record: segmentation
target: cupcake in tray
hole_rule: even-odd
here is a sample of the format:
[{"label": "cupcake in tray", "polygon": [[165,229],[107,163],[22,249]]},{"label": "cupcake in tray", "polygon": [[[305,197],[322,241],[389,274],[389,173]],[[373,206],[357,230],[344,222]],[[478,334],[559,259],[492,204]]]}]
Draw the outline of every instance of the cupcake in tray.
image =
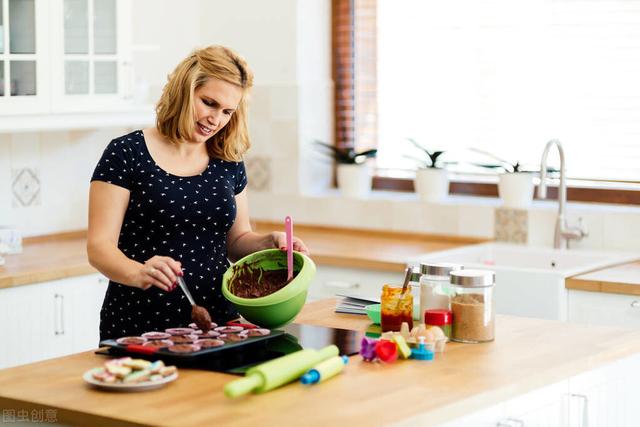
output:
[{"label": "cupcake in tray", "polygon": [[187,335],[192,334],[196,331],[192,328],[188,328],[179,327],[175,328],[171,328],[165,329],[165,332],[171,334],[172,336],[181,335]]},{"label": "cupcake in tray", "polygon": [[[189,328],[196,330],[197,330],[201,329],[194,323],[190,323],[189,326]],[[218,324],[214,322],[211,322],[210,329],[214,329],[214,328],[218,327]]]},{"label": "cupcake in tray", "polygon": [[246,329],[240,332],[239,334],[241,335],[245,335],[249,337],[263,336],[270,335],[271,331],[268,329],[260,328],[257,328],[253,329]]},{"label": "cupcake in tray", "polygon": [[195,342],[195,345],[199,346],[202,349],[220,347],[224,345],[225,343],[226,342],[220,339],[200,339]]},{"label": "cupcake in tray", "polygon": [[168,351],[175,353],[193,353],[198,351],[202,348],[198,345],[189,343],[190,344],[176,344],[172,346],[168,347]]},{"label": "cupcake in tray", "polygon": [[244,330],[244,328],[240,326],[220,326],[213,329],[221,334],[233,334],[238,333]]},{"label": "cupcake in tray", "polygon": [[170,340],[175,344],[190,344],[194,342],[200,338],[197,335],[193,334],[190,334],[186,335],[176,335],[171,337]]},{"label": "cupcake in tray", "polygon": [[142,334],[142,337],[147,339],[148,340],[162,340],[167,339],[171,337],[171,334],[165,332],[153,331],[151,332],[147,332]]},{"label": "cupcake in tray", "polygon": [[193,333],[196,335],[201,339],[210,338],[216,338],[220,336],[221,335],[220,333],[213,330],[209,330],[208,332],[204,332],[201,330],[197,330]]},{"label": "cupcake in tray", "polygon": [[148,340],[144,337],[133,336],[131,337],[122,337],[117,339],[116,342],[121,345],[142,345],[146,343],[147,341]]},{"label": "cupcake in tray", "polygon": [[150,340],[143,344],[144,347],[152,347],[160,349],[165,348],[167,348],[175,344],[172,340]]}]

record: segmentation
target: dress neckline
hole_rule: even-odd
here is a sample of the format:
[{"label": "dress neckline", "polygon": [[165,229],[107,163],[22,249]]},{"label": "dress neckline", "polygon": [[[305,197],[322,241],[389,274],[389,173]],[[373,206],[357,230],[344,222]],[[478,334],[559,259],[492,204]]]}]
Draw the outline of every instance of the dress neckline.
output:
[{"label": "dress neckline", "polygon": [[140,135],[142,139],[143,148],[147,155],[151,160],[156,168],[167,175],[170,176],[181,179],[195,178],[203,176],[207,172],[209,171],[210,166],[213,159],[209,158],[209,161],[205,169],[199,173],[192,175],[185,176],[174,174],[165,170],[160,166],[158,164],[153,157],[147,145],[146,137],[145,136],[143,130],[139,130]]}]

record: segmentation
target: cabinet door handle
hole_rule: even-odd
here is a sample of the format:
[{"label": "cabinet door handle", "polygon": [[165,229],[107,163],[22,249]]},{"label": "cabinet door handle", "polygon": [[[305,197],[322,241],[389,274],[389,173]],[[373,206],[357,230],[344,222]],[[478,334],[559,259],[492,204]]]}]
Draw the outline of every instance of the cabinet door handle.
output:
[{"label": "cabinet door handle", "polygon": [[640,301],[636,300],[635,300],[631,302],[630,305],[631,308],[640,308]]},{"label": "cabinet door handle", "polygon": [[580,427],[588,427],[588,405],[589,401],[587,396],[582,394],[570,394],[571,399],[572,398],[577,398],[581,400],[582,402],[582,419],[580,425]]},{"label": "cabinet door handle", "polygon": [[325,286],[334,288],[349,289],[354,289],[359,288],[360,285],[358,283],[354,283],[342,281],[327,281],[329,282],[325,282]]},{"label": "cabinet door handle", "polygon": [[[59,319],[58,325],[59,323],[59,329],[55,324],[57,322],[54,322],[54,334],[57,335],[64,335],[65,332],[64,327],[64,295],[55,293],[54,296],[54,316]],[[56,307],[55,301],[59,301],[58,308],[59,306],[59,311]]]}]

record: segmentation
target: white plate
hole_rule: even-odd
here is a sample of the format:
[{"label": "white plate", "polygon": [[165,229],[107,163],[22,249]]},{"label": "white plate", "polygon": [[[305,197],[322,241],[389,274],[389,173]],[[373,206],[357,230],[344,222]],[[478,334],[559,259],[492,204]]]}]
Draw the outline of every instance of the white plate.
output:
[{"label": "white plate", "polygon": [[114,391],[144,391],[158,388],[177,379],[178,377],[178,372],[157,381],[148,381],[137,383],[106,383],[96,380],[92,375],[93,371],[101,368],[94,368],[84,373],[83,378],[86,382],[100,389]]}]

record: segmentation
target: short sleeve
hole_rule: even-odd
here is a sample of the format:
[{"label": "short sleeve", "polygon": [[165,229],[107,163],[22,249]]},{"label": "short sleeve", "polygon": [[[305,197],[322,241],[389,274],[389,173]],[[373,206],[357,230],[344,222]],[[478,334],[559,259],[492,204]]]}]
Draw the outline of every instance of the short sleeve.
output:
[{"label": "short sleeve", "polygon": [[102,181],[122,187],[131,191],[133,164],[132,153],[132,149],[128,147],[124,139],[117,139],[110,142],[104,151],[96,167],[92,176],[91,181]]},{"label": "short sleeve", "polygon": [[245,166],[243,161],[238,163],[237,171],[235,178],[236,178],[234,190],[235,196],[243,191],[247,184],[247,179]]}]

